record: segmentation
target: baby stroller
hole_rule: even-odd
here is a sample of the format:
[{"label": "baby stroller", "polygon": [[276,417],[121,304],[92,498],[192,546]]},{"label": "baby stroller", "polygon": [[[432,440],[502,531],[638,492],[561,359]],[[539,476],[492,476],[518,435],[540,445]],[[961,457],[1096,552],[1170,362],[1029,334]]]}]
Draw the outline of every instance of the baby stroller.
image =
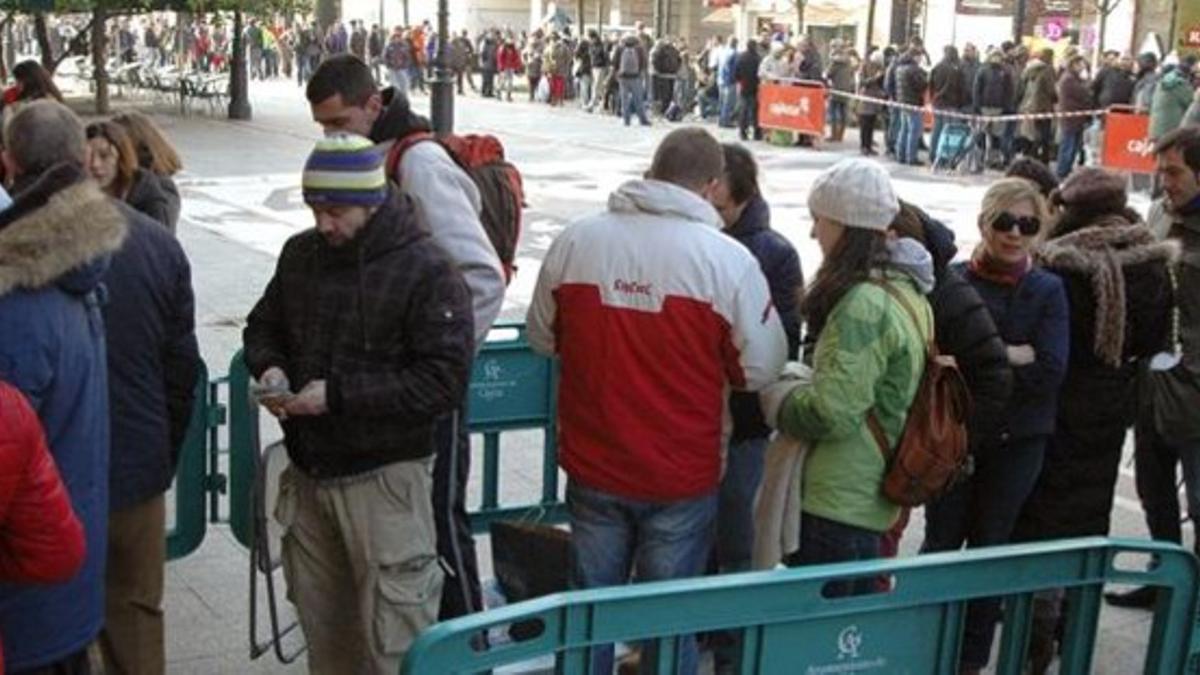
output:
[{"label": "baby stroller", "polygon": [[972,152],[974,144],[974,134],[970,126],[964,122],[950,122],[943,128],[939,139],[932,170],[949,172],[958,169],[963,160]]}]

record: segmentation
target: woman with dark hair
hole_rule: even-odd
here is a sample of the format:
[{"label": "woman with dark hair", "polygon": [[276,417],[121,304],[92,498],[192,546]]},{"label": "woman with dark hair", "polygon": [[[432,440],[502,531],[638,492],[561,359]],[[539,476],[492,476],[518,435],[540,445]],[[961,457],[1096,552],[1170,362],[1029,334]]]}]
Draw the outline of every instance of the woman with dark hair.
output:
[{"label": "woman with dark hair", "polygon": [[173,231],[169,218],[170,210],[168,197],[153,174],[139,167],[136,148],[125,128],[111,120],[91,123],[87,128],[89,155],[88,171],[92,178],[113,198],[127,203],[132,207],[157,221]]},{"label": "woman with dark hair", "polygon": [[[755,256],[768,282],[772,299],[787,337],[789,359],[796,359],[800,341],[800,321],[797,304],[804,283],[798,254],[790,242],[770,227],[770,208],[762,196],[758,185],[758,167],[750,151],[741,145],[724,144],[725,174],[709,199],[724,221],[724,232],[740,242]],[[765,453],[771,430],[764,420],[757,393],[732,393],[729,404],[734,423],[719,495],[716,547],[718,566],[722,572],[750,570],[754,533],[753,513],[755,496],[763,476]]]},{"label": "woman with dark hair", "polygon": [[[1173,300],[1169,268],[1179,253],[1175,242],[1157,241],[1140,217],[1126,206],[1126,178],[1099,168],[1076,169],[1052,197],[1062,210],[1049,238],[1035,253],[1039,263],[1062,279],[1069,303],[1070,352],[1054,432],[1047,449],[1041,475],[1017,522],[1017,538],[1024,541],[1108,535],[1122,450],[1128,430],[1136,419],[1138,373],[1144,360],[1171,349],[1170,329]],[[1034,646],[1049,651],[1056,620],[1056,608],[1050,607],[1035,624]]]},{"label": "woman with dark hair", "polygon": [[28,60],[17,64],[11,72],[15,83],[3,92],[3,102],[5,106],[18,102],[24,102],[50,98],[62,103],[63,98],[59,90],[53,81],[53,77],[38,61]]},{"label": "woman with dark hair", "polygon": [[[1025,179],[1005,178],[992,185],[984,196],[978,222],[982,239],[969,262],[951,266],[968,280],[983,299],[999,331],[1013,375],[1012,396],[989,436],[971,440],[980,473],[965,486],[970,494],[952,493],[932,507],[927,551],[959,548],[964,538],[969,545],[999,545],[1014,539],[1014,525],[1040,474],[1047,441],[1054,430],[1059,391],[1066,368],[1068,348],[1068,312],[1066,296],[1060,278],[1034,265],[1032,251],[1048,218],[1045,204],[1035,184]],[[999,600],[981,600],[969,605],[959,673],[977,673],[987,666],[1000,609]],[[972,501],[956,506],[966,496]]]},{"label": "woman with dark hair", "polygon": [[1031,182],[1036,185],[1043,198],[1049,199],[1052,193],[1059,186],[1059,179],[1045,163],[1032,157],[1022,156],[1013,161],[1005,173],[1006,177],[1022,178]]},{"label": "woman with dark hair", "polygon": [[[178,188],[172,177],[182,169],[182,162],[177,152],[159,128],[150,118],[138,111],[128,111],[114,117],[113,121],[124,127],[136,149],[139,167],[156,179],[167,200],[166,224],[173,233],[176,229],[181,207],[181,201]],[[135,182],[133,192],[129,197],[130,204],[139,204],[154,198],[150,193],[144,196],[140,193],[148,188],[148,183]]]},{"label": "woman with dark hair", "polygon": [[[886,230],[900,209],[887,173],[875,162],[859,158],[843,160],[821,174],[813,183],[808,202],[814,220],[813,233],[825,257],[801,305],[801,312],[815,338],[810,382],[782,381],[764,389],[761,400],[766,421],[809,447],[802,479],[800,549],[787,560],[793,566],[879,558],[881,535],[896,523],[901,510],[883,495],[881,488],[886,469],[885,453],[872,430],[880,431],[892,447],[899,439],[924,368],[927,341],[933,338],[934,320],[925,296],[934,286],[933,261],[925,248],[911,239],[889,238]],[[845,595],[871,592],[872,578],[832,583],[828,594]]]}]

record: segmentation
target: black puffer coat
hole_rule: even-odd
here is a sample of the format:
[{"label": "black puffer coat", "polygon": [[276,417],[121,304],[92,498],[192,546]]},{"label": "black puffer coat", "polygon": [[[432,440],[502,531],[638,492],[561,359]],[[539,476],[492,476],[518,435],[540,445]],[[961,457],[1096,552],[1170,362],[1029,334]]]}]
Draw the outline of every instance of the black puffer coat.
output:
[{"label": "black puffer coat", "polygon": [[1071,342],[1069,364],[1060,397],[1055,434],[1048,443],[1042,473],[1019,518],[1015,538],[1024,541],[1107,534],[1123,444],[1136,415],[1136,392],[1139,361],[1168,348],[1172,295],[1167,269],[1176,252],[1175,244],[1154,241],[1152,234],[1134,213],[1112,214],[1086,219],[1080,229],[1062,228],[1038,250],[1039,262],[1062,278],[1069,298]]},{"label": "black puffer coat", "polygon": [[999,444],[998,437],[1013,385],[1012,372],[1007,359],[1005,345],[986,305],[975,288],[949,265],[957,252],[953,233],[949,228],[921,212],[926,245],[934,260],[936,283],[929,299],[934,314],[936,340],[940,351],[955,358],[971,393],[973,406],[968,428],[971,452],[983,452]]}]

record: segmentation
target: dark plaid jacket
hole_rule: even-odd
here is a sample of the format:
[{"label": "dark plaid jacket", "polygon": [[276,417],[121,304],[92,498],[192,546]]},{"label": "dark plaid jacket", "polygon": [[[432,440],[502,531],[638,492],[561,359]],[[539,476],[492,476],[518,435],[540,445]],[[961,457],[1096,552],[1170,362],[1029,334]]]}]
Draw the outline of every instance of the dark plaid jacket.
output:
[{"label": "dark plaid jacket", "polygon": [[290,417],[283,425],[290,458],[296,466],[317,479],[365,472],[389,463],[426,457],[433,453],[432,430],[436,419],[458,407],[465,393],[474,350],[470,291],[449,258],[418,225],[408,202],[394,191],[353,242],[335,250],[313,229],[292,237],[283,248],[274,277],[249,317],[244,334],[246,362],[256,378],[273,365],[283,369],[296,393],[312,380],[326,380],[329,413],[319,417]]}]

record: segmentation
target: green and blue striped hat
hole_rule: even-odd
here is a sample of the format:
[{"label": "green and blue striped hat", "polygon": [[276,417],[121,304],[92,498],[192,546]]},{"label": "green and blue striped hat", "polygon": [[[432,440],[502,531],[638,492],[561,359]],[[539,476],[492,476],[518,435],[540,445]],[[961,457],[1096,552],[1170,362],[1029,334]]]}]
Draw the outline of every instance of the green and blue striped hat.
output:
[{"label": "green and blue striped hat", "polygon": [[324,138],[317,142],[305,165],[302,178],[303,200],[310,206],[333,205],[376,207],[384,203],[387,197],[387,184],[384,166],[385,155],[382,149],[364,137],[351,134],[339,134]]}]

